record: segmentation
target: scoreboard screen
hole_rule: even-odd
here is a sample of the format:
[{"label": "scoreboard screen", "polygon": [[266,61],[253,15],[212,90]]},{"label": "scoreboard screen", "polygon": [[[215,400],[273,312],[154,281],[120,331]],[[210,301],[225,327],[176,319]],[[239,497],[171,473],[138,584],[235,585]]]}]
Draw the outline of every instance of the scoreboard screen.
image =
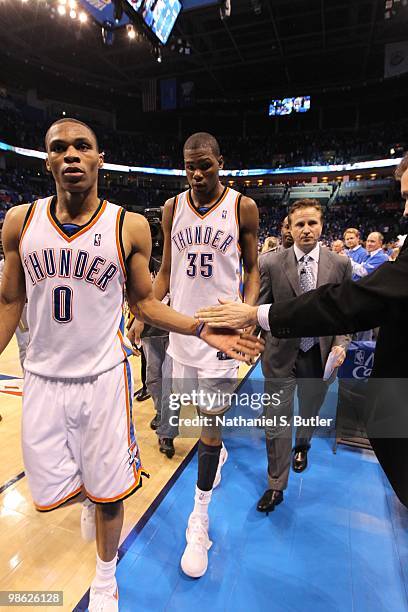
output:
[{"label": "scoreboard screen", "polygon": [[166,44],[182,7],[180,0],[125,0],[129,7],[140,16],[149,30],[159,39],[161,43]]},{"label": "scoreboard screen", "polygon": [[272,100],[269,106],[269,116],[277,116],[288,115],[294,112],[303,113],[309,111],[311,106],[311,100],[310,96],[299,96],[297,97],[278,99]]}]

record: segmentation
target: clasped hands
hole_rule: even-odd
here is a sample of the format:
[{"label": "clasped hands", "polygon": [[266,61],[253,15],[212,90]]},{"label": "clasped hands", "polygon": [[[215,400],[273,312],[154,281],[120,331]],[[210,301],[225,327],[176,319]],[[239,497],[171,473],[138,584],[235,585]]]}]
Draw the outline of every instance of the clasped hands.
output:
[{"label": "clasped hands", "polygon": [[257,326],[258,322],[257,317],[257,313],[258,307],[249,305],[241,302],[235,302],[219,299],[219,305],[206,307],[199,310],[195,315],[200,322],[204,322],[213,327],[219,327],[237,329],[246,329]]}]

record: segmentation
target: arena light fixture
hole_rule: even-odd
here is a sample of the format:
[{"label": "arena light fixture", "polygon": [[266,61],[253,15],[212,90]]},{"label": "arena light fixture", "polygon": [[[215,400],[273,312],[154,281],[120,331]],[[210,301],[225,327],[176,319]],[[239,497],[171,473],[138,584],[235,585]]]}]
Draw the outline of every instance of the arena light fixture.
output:
[{"label": "arena light fixture", "polygon": [[59,15],[64,16],[66,15],[66,8],[63,4],[59,4],[57,9],[59,14]]},{"label": "arena light fixture", "polygon": [[133,25],[134,24],[128,24],[126,27],[128,37],[130,38],[128,39],[134,40],[136,37],[136,31]]},{"label": "arena light fixture", "polygon": [[81,23],[86,23],[88,18],[86,13],[82,11],[79,15],[78,18]]},{"label": "arena light fixture", "polygon": [[76,19],[77,17],[77,13],[75,9],[71,9],[69,14],[71,18],[72,19]]}]

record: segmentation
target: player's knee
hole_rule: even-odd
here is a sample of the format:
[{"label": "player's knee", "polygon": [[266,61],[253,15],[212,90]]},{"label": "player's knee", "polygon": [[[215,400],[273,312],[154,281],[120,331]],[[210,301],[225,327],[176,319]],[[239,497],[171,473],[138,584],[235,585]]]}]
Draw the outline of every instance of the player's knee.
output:
[{"label": "player's knee", "polygon": [[209,433],[203,434],[201,435],[200,440],[205,444],[211,446],[218,446],[220,445],[222,441],[222,437],[221,432],[214,431]]},{"label": "player's knee", "polygon": [[103,520],[108,520],[106,521],[113,520],[121,514],[123,506],[123,501],[115,501],[117,502],[105,503],[96,505],[97,510],[100,514]]}]

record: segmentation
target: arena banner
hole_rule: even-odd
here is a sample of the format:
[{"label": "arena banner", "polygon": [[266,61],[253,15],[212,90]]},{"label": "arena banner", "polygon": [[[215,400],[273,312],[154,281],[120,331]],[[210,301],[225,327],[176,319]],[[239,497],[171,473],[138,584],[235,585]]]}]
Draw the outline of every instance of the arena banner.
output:
[{"label": "arena banner", "polygon": [[361,381],[366,380],[370,377],[374,361],[374,355],[376,342],[370,341],[357,341],[355,342],[351,342],[348,349],[345,361],[339,369],[338,374],[339,379],[352,379]]}]

